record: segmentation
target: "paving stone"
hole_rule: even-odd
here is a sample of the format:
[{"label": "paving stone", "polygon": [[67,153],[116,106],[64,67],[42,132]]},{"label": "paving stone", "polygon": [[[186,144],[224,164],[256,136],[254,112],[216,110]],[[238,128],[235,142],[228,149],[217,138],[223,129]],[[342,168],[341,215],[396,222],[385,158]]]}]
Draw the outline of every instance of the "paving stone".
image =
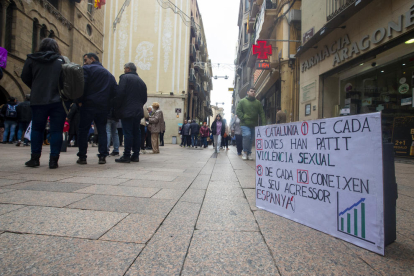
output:
[{"label": "paving stone", "polygon": [[206,198],[210,198],[210,197],[214,198],[218,198],[223,199],[235,197],[244,197],[244,194],[241,188],[231,187],[219,187],[221,188],[215,187],[216,188],[209,187],[207,191]]},{"label": "paving stone", "polygon": [[94,195],[89,197],[68,206],[68,208],[86,209],[93,210],[97,210],[126,213],[135,213],[152,215],[165,217],[170,211],[174,205],[176,201],[172,200],[158,199],[146,198],[124,197],[116,196],[98,195]]},{"label": "paving stone", "polygon": [[254,176],[252,177],[240,177],[238,178],[241,186],[244,189],[254,189],[256,186],[256,180]]},{"label": "paving stone", "polygon": [[254,189],[243,189],[243,190],[245,194],[247,199],[250,206],[250,209],[254,211],[259,210],[256,206],[256,190]]},{"label": "paving stone", "polygon": [[255,219],[245,198],[235,197],[237,198],[225,199],[214,199],[210,198],[205,200],[204,201],[199,217],[196,228],[199,230],[230,231],[258,231],[258,227],[256,223]]},{"label": "paving stone", "polygon": [[206,191],[204,190],[195,189],[189,188],[191,189],[188,189],[180,200],[181,201],[185,202],[200,203],[200,205],[203,201],[204,197]]},{"label": "paving stone", "polygon": [[[172,181],[177,178],[177,176],[171,175],[157,175],[156,173],[150,174],[140,174],[133,172],[131,173],[129,173],[119,176],[119,179],[136,179],[140,180],[155,181]],[[123,182],[128,181],[126,180]]]},{"label": "paving stone", "polygon": [[145,245],[128,243],[119,243],[71,238],[33,235],[22,235],[10,233],[5,233],[0,236],[0,266],[2,275],[122,275],[128,268]]},{"label": "paving stone", "polygon": [[122,213],[82,210],[76,210],[72,209],[34,206],[29,206],[0,216],[0,230],[17,232],[72,237],[97,239],[109,230],[128,214]]},{"label": "paving stone", "polygon": [[0,215],[2,215],[18,209],[26,207],[22,205],[5,204],[0,204]]},{"label": "paving stone", "polygon": [[385,248],[385,257],[366,250],[349,243],[342,241],[342,243],[359,257],[371,267],[383,275],[414,275],[414,242],[413,240],[397,234],[397,240],[393,243],[389,245]]},{"label": "paving stone", "polygon": [[176,206],[172,210],[163,223],[163,229],[173,232],[173,230],[177,231],[181,231],[183,229],[194,229],[199,213],[201,206],[201,204],[192,203],[188,202],[178,202]]},{"label": "paving stone", "polygon": [[166,199],[177,200],[182,196],[185,191],[186,190],[180,189],[162,189],[151,198],[158,199]]},{"label": "paving stone", "polygon": [[6,193],[0,194],[0,203],[22,204],[27,205],[54,206],[52,207],[63,207],[67,205],[82,199],[91,195],[86,194],[64,193],[58,192],[38,191],[26,190],[16,190]]},{"label": "paving stone", "polygon": [[[10,192],[16,190],[14,189],[7,189],[9,188],[5,189],[1,189],[0,187],[0,194]],[[6,186],[9,187],[11,186]]]},{"label": "paving stone", "polygon": [[410,238],[414,241],[414,213],[413,213],[397,208],[396,213],[397,211],[396,221],[397,219],[397,232],[398,234],[402,234]]},{"label": "paving stone", "polygon": [[180,231],[170,232],[167,230],[160,229],[149,242],[142,252],[125,275],[179,275],[183,265],[187,251],[194,230],[184,229]]},{"label": "paving stone", "polygon": [[115,226],[103,236],[99,240],[117,241],[126,242],[143,243],[147,243],[148,241],[153,235],[160,225],[164,219],[164,217],[158,217],[151,215],[134,214],[130,214],[124,219]]},{"label": "paving stone", "polygon": [[84,188],[91,186],[90,184],[65,183],[57,182],[34,181],[33,181],[29,181],[23,183],[6,186],[9,188],[21,190],[34,190],[39,191],[60,192],[71,192]]},{"label": "paving stone", "polygon": [[149,188],[168,189],[172,189],[183,190],[187,189],[190,185],[191,184],[182,183],[178,183],[174,181],[173,182],[161,181],[153,181],[155,182],[144,180],[130,180],[120,184],[119,186],[125,186],[138,187]]},{"label": "paving stone", "polygon": [[191,185],[191,188],[194,189],[207,189],[208,184],[210,180],[210,175],[198,175],[194,180]]},{"label": "paving stone", "polygon": [[106,178],[88,177],[72,177],[74,178],[66,179],[59,182],[76,183],[92,184],[105,185],[117,185],[127,181],[127,179],[117,178]]},{"label": "paving stone", "polygon": [[[20,173],[20,174],[16,174],[14,175],[8,176],[8,179],[22,180],[26,180],[26,181],[30,180],[41,181],[56,181],[65,179],[69,179],[72,177],[68,175],[48,174],[30,174],[24,173],[26,174]],[[62,182],[66,182],[68,181],[64,181]]]},{"label": "paving stone", "polygon": [[225,232],[195,231],[183,269],[182,275],[275,275],[279,275],[268,249],[259,232]]},{"label": "paving stone", "polygon": [[323,275],[327,273],[334,275],[354,275],[356,271],[361,275],[378,275],[371,267],[366,265],[363,261],[354,254],[351,254],[342,241],[326,234],[292,221],[265,211],[260,211],[253,212],[259,224],[265,240],[272,252],[277,265],[282,275],[301,275],[306,274],[319,275]]},{"label": "paving stone", "polygon": [[94,185],[86,188],[77,190],[76,193],[92,194],[109,195],[123,196],[140,197],[151,197],[159,191],[161,189],[151,188],[141,188],[122,186],[99,185]]},{"label": "paving stone", "polygon": [[20,179],[8,179],[0,178],[0,187],[4,187],[10,185],[18,183],[26,182],[28,180]]},{"label": "paving stone", "polygon": [[[398,184],[398,194],[401,195],[410,196],[408,197],[414,198],[414,185],[413,187],[405,185],[402,185]],[[410,178],[410,181],[413,181],[414,177],[414,176]]]},{"label": "paving stone", "polygon": [[397,204],[397,208],[399,208],[409,212],[414,213],[414,198],[400,194],[398,195]]}]

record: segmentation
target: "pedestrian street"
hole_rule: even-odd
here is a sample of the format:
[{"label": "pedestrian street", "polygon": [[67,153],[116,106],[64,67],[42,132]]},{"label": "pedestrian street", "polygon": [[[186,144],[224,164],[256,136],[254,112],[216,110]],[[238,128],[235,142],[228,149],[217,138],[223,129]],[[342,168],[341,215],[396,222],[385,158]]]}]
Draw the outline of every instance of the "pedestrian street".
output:
[{"label": "pedestrian street", "polygon": [[69,148],[59,156],[59,169],[52,170],[48,168],[49,147],[44,147],[39,168],[29,168],[24,166],[31,148],[0,144],[0,275],[365,275],[414,275],[414,164],[403,159],[396,160],[396,174],[398,186],[397,215],[397,240],[386,248],[384,257],[300,224],[255,207],[255,161],[243,161],[233,146],[216,154],[211,146],[205,149],[182,148],[177,145],[168,144],[160,148],[161,154],[141,154],[139,162],[115,163],[115,157],[108,157],[105,164],[98,165],[97,148],[88,148],[88,165],[77,165],[77,148]]}]

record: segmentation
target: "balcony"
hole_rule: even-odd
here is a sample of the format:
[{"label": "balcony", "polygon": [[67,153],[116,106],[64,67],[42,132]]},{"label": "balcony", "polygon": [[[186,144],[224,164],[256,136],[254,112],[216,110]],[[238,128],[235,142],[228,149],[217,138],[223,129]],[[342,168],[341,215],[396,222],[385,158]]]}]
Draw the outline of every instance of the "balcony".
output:
[{"label": "balcony", "polygon": [[192,68],[190,69],[189,78],[189,82],[190,86],[195,86],[195,85],[197,81],[194,68]]},{"label": "balcony", "polygon": [[190,47],[190,60],[193,62],[195,62],[196,58],[196,49],[194,44],[191,44]]},{"label": "balcony", "polygon": [[191,35],[192,37],[196,37],[197,32],[196,25],[194,19],[194,17],[191,17]]},{"label": "balcony", "polygon": [[326,0],[326,7],[327,21],[329,21],[331,20],[348,8],[349,6],[354,5],[355,5],[356,0]]},{"label": "balcony", "polygon": [[200,50],[201,41],[201,37],[199,34],[195,39],[195,45],[197,50]]},{"label": "balcony", "polygon": [[200,62],[201,60],[201,56],[200,51],[196,51],[196,62]]},{"label": "balcony", "polygon": [[255,0],[252,0],[250,6],[251,4],[250,14],[249,12],[249,17],[250,19],[254,19],[259,11],[260,9],[260,4],[256,3],[259,1]]}]

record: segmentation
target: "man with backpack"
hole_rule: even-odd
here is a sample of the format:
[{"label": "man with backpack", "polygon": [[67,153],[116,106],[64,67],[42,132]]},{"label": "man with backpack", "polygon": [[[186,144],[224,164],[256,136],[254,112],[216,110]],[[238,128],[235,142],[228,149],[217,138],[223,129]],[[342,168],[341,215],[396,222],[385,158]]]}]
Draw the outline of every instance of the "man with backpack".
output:
[{"label": "man with backpack", "polygon": [[[22,143],[21,139],[25,132],[32,118],[32,113],[30,105],[30,96],[29,94],[25,96],[25,101],[18,104],[16,110],[17,108],[17,115],[19,127],[18,130],[17,140],[16,146],[20,146]],[[27,138],[24,138],[24,142],[23,144],[24,146],[28,146],[28,142],[29,142]]]},{"label": "man with backpack", "polygon": [[113,75],[102,66],[97,55],[93,53],[88,53],[83,56],[84,62],[83,70],[84,76],[84,94],[78,101],[80,108],[80,114],[79,137],[78,141],[79,145],[79,150],[78,154],[79,158],[77,161],[78,164],[87,164],[87,159],[88,135],[91,124],[93,120],[99,134],[99,146],[98,150],[99,164],[105,164],[108,154],[106,129],[107,121],[107,117],[109,110],[109,103],[115,96],[117,84]]},{"label": "man with backpack", "polygon": [[17,108],[17,102],[15,98],[11,97],[7,103],[2,108],[1,113],[4,117],[4,123],[5,127],[2,144],[6,144],[8,136],[10,136],[8,140],[8,144],[13,144],[13,139],[17,125],[18,120],[16,106]]},{"label": "man with backpack", "polygon": [[194,119],[190,125],[191,141],[191,146],[197,148],[197,137],[199,133],[199,126],[196,122]]}]

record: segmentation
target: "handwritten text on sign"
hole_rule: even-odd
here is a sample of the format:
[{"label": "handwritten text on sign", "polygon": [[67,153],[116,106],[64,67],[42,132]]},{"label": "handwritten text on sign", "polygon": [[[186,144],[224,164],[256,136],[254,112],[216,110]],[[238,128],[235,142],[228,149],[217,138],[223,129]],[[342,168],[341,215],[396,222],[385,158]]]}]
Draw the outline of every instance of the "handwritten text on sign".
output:
[{"label": "handwritten text on sign", "polygon": [[350,116],[303,122],[256,127],[256,203],[258,207],[324,232],[380,254],[384,255],[383,216],[383,195],[381,117],[380,112],[371,114]]}]

